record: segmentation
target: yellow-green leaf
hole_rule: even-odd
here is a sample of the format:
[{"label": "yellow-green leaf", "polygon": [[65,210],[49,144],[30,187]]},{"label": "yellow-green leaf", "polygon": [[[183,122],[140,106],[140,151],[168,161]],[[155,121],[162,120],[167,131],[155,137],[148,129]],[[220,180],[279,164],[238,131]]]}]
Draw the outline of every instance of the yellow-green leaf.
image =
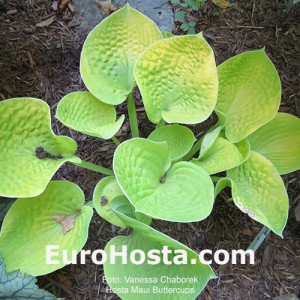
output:
[{"label": "yellow-green leaf", "polygon": [[226,138],[233,143],[238,143],[260,127],[274,118],[279,108],[281,95],[281,85],[279,76],[274,66],[262,48],[262,50],[246,52],[229,59],[218,67],[219,83],[220,84],[217,104],[215,109],[221,121],[225,127]]},{"label": "yellow-green leaf", "polygon": [[116,122],[116,112],[114,106],[101,102],[89,92],[73,92],[62,98],[57,108],[56,117],[58,119],[66,126],[72,129],[85,134],[105,139],[110,139],[118,132],[124,120],[125,116],[122,114]]},{"label": "yellow-green leaf", "polygon": [[[44,192],[40,196],[32,198],[20,198],[14,203],[4,219],[0,234],[0,250],[6,265],[8,272],[19,269],[23,273],[29,274],[35,276],[43,275],[54,271],[64,266],[62,250],[68,250],[69,256],[73,249],[77,254],[87,241],[89,224],[93,214],[93,210],[89,207],[84,205],[84,195],[81,189],[73,183],[66,181],[51,181]],[[58,246],[59,249],[51,251],[58,252],[58,257],[48,257],[48,259],[57,260],[58,264],[46,264],[46,246]]]},{"label": "yellow-green leaf", "polygon": [[135,81],[133,71],[135,63],[140,54],[149,46],[162,38],[162,34],[153,21],[135,9],[131,8],[127,3],[123,8],[112,14],[95,27],[88,36],[84,44],[81,55],[80,66],[81,75],[86,86],[93,95],[105,103],[116,105],[122,103],[127,97],[135,85]]},{"label": "yellow-green leaf", "polygon": [[238,208],[255,220],[270,228],[273,232],[281,236],[287,221],[289,204],[288,196],[283,182],[278,172],[271,162],[259,153],[251,152],[250,158],[248,160],[238,167],[227,171],[227,176],[231,181],[233,199]]},{"label": "yellow-green leaf", "polygon": [[[130,236],[119,236],[113,239],[106,245],[105,250],[109,255],[104,265],[104,272],[111,288],[114,288],[118,295],[124,300],[147,300],[151,299],[178,300],[193,300],[202,291],[209,280],[216,277],[210,266],[201,263],[197,254],[189,248],[164,234],[143,223],[136,219],[126,198],[121,196],[112,200],[112,208],[122,221],[134,230]],[[141,250],[146,254],[153,250],[158,252],[157,256],[161,261],[157,264],[153,264],[145,262],[141,264],[134,264],[130,261],[126,264],[122,264],[120,256],[116,259],[116,263],[110,263],[110,250],[114,247],[117,252],[121,251],[126,244],[128,253],[132,253],[137,250]],[[177,264],[173,263],[169,264],[164,263],[162,251],[163,247],[167,248],[171,252],[168,256],[169,261],[175,261],[176,251],[184,252],[186,255],[186,264]],[[138,273],[138,278],[150,278],[154,282],[141,281],[134,284],[128,282],[129,277],[136,278]],[[173,278],[189,278],[188,282],[172,282],[170,280],[163,282],[166,277]],[[157,293],[158,289],[162,292]],[[113,278],[119,278],[114,281]],[[143,292],[137,292],[138,290]]]},{"label": "yellow-green leaf", "polygon": [[217,72],[214,55],[212,50],[201,34],[196,35],[177,36],[162,40],[149,47],[140,57],[136,64],[135,71],[135,77],[141,92],[146,112],[148,117],[152,123],[159,123],[162,119],[169,123],[175,123],[194,124],[202,122],[209,117],[215,107],[218,91],[218,81]]},{"label": "yellow-green leaf", "polygon": [[79,163],[81,160],[73,155],[77,148],[76,142],[71,138],[64,136],[56,136],[51,129],[49,106],[43,101],[35,98],[14,98],[6,100],[0,102],[0,186],[0,195],[7,197],[33,197],[42,193],[54,174],[59,169],[61,165],[68,161]]},{"label": "yellow-green leaf", "polygon": [[173,125],[169,125],[156,128],[148,137],[148,139],[157,142],[162,142],[166,141],[168,145],[171,160],[174,161],[178,160],[188,153],[191,148],[196,140],[192,131],[188,128],[184,126],[175,124]]},{"label": "yellow-green leaf", "polygon": [[289,114],[283,113],[278,113],[275,118],[268,123],[257,130],[248,137],[251,147],[254,151],[258,152],[270,160],[277,169],[280,174],[285,174],[300,169],[300,119]]}]

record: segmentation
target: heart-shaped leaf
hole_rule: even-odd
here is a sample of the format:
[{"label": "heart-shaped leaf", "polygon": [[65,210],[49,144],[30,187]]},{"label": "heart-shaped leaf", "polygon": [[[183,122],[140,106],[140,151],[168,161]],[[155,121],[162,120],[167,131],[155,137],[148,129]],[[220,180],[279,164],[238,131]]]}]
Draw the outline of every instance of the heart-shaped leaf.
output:
[{"label": "heart-shaped leaf", "polygon": [[216,138],[212,144],[208,148],[208,144],[204,143],[204,151],[201,147],[200,153],[203,153],[197,158],[192,160],[192,162],[202,167],[209,174],[214,174],[231,169],[240,165],[249,158],[250,153],[250,149],[249,144],[246,139],[236,144],[232,143],[225,138],[221,135]]},{"label": "heart-shaped leaf", "polygon": [[[121,236],[114,238],[106,245],[105,250],[108,255],[107,261],[104,265],[105,276],[112,288],[116,289],[118,295],[124,300],[132,300],[153,299],[157,297],[164,299],[180,300],[184,298],[185,300],[194,299],[201,292],[209,280],[216,277],[210,266],[201,264],[198,255],[189,248],[147,225],[136,220],[134,215],[128,208],[128,202],[125,197],[119,197],[112,201],[112,208],[122,221],[135,230],[129,237]],[[153,264],[145,262],[141,264],[133,264],[129,259],[127,264],[122,264],[120,257],[116,258],[116,264],[110,264],[110,251],[111,247],[115,247],[115,251],[121,252],[125,244],[127,247],[127,253],[131,253],[135,250],[142,250],[147,256],[150,251],[157,251],[156,257],[161,261],[157,264]],[[179,252],[185,254],[186,260],[186,264],[175,264],[176,254],[178,258]],[[171,264],[164,264],[162,249],[166,246],[171,253],[166,257]],[[166,277],[176,279],[188,278],[185,283],[181,282],[163,282]],[[132,283],[130,280],[137,278],[151,278],[151,280]],[[109,280],[113,278],[117,278],[120,280]]]},{"label": "heart-shaped leaf", "polygon": [[261,223],[269,228],[275,233],[280,236],[282,236],[282,232],[287,222],[289,203],[288,196],[283,182],[276,168],[263,156],[258,153],[252,151],[248,160],[238,167],[227,171],[227,179],[223,179],[216,187],[216,195],[223,188],[229,185],[228,179],[231,180],[232,193],[233,199],[237,207],[242,211],[247,214],[253,219]]},{"label": "heart-shaped leaf", "polygon": [[289,114],[283,113],[278,113],[274,119],[260,128],[249,136],[248,140],[253,150],[260,153],[273,163],[280,174],[285,174],[300,169],[300,119]]},{"label": "heart-shaped leaf", "polygon": [[105,139],[110,139],[118,132],[124,120],[125,116],[123,114],[116,122],[116,112],[114,106],[101,102],[90,93],[88,92],[73,92],[62,98],[57,108],[56,118],[60,120],[64,125],[72,129],[85,134]]},{"label": "heart-shaped leaf", "polygon": [[[104,219],[113,224],[117,226],[125,228],[127,227],[114,212],[111,208],[110,204],[113,199],[119,196],[124,195],[118,184],[114,176],[110,176],[104,178],[96,185],[93,196],[93,201],[94,207],[99,215]],[[136,216],[142,223],[150,224],[152,220],[147,216],[137,212]]]},{"label": "heart-shaped leaf", "polygon": [[218,91],[218,79],[216,66],[213,52],[211,48],[204,39],[202,35],[177,36],[162,40],[152,45],[141,55],[136,64],[135,69],[135,77],[141,92],[146,112],[150,121],[154,123],[159,123],[162,119],[169,123],[175,123],[194,124],[199,123],[207,119],[210,115],[215,107]]},{"label": "heart-shaped leaf", "polygon": [[[29,274],[35,276],[43,275],[54,271],[64,266],[62,250],[68,250],[69,255],[72,250],[79,252],[87,241],[88,230],[93,211],[90,207],[84,205],[84,195],[81,189],[73,183],[66,181],[51,181],[44,192],[40,196],[33,198],[20,198],[16,200],[4,219],[0,235],[0,251],[7,267],[8,272],[19,269],[23,273]],[[47,256],[46,246],[50,245],[59,246],[59,249],[51,250],[59,254],[51,258],[57,262],[57,264],[46,264]]]},{"label": "heart-shaped leaf", "polygon": [[117,226],[125,228],[127,227],[117,216],[111,209],[110,204],[112,200],[118,196],[123,195],[123,193],[118,184],[116,180],[113,176],[109,176],[104,178],[99,181],[95,188],[93,195],[93,201],[94,207],[97,213],[104,219],[111,223]]},{"label": "heart-shaped leaf", "polygon": [[260,127],[274,118],[279,108],[281,95],[281,83],[276,69],[268,57],[263,49],[256,51],[250,51],[236,56],[226,61],[218,67],[219,85],[218,101],[215,109],[221,121],[224,125],[227,139],[233,143],[239,142]]},{"label": "heart-shaped leaf", "polygon": [[131,8],[128,3],[122,8],[105,19],[90,32],[84,44],[81,55],[80,66],[80,72],[86,86],[93,95],[105,103],[116,105],[122,103],[127,97],[135,85],[135,81],[133,71],[135,63],[140,54],[149,46],[162,38],[162,34],[153,21],[135,9]]},{"label": "heart-shaped leaf", "polygon": [[54,174],[64,162],[70,161],[79,163],[82,161],[73,155],[77,148],[76,142],[69,137],[61,136],[56,136],[51,129],[49,106],[41,100],[33,98],[14,98],[0,102],[0,170],[0,195],[7,197],[33,197],[41,194]]},{"label": "heart-shaped leaf", "polygon": [[159,127],[152,132],[148,137],[149,140],[157,142],[162,142],[166,141],[168,145],[169,149],[170,155],[171,160],[174,161],[178,160],[188,153],[191,148],[196,140],[192,131],[188,128],[184,126],[178,125],[166,125],[168,126]]},{"label": "heart-shaped leaf", "polygon": [[167,142],[159,143],[139,138],[135,138],[127,141],[118,146],[114,155],[113,166],[117,181],[123,192],[134,206],[136,210],[154,218],[178,222],[188,222],[199,221],[207,217],[212,210],[214,194],[213,188],[213,184],[209,176],[201,167],[189,162],[180,162],[176,163],[170,168],[171,162]]},{"label": "heart-shaped leaf", "polygon": [[25,275],[22,276],[19,271],[15,271],[7,273],[6,270],[5,265],[0,254],[0,295],[1,299],[12,300],[29,300],[33,299],[46,300],[58,300],[58,298],[44,290],[38,288],[36,284],[37,279],[33,276]]}]

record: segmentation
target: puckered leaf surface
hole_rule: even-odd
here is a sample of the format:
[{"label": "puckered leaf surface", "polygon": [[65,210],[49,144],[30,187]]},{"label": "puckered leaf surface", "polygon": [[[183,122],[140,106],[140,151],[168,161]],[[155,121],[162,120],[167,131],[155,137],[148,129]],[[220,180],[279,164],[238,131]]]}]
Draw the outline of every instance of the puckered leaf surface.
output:
[{"label": "puckered leaf surface", "polygon": [[[194,299],[203,289],[209,280],[216,277],[209,265],[204,265],[199,262],[198,255],[189,248],[145,224],[137,220],[132,210],[131,210],[125,197],[119,197],[113,200],[111,204],[112,208],[122,221],[135,230],[129,237],[120,236],[113,239],[106,245],[105,249],[108,254],[108,258],[104,266],[105,275],[107,279],[118,277],[121,282],[112,282],[109,284],[112,288],[119,289],[118,295],[124,300],[154,299],[159,294],[153,289],[158,288],[162,289],[167,288],[173,289],[170,292],[161,292],[159,298],[176,300],[187,299]],[[169,265],[163,263],[162,253],[157,255],[160,259],[160,263],[155,265],[148,264],[147,262],[138,265],[133,263],[128,259],[128,264],[122,264],[120,258],[118,257],[115,264],[110,264],[110,248],[115,246],[115,251],[121,251],[123,245],[127,245],[127,251],[130,253],[137,249],[143,250],[146,254],[152,250],[156,250],[161,251],[165,245],[172,251],[180,250],[185,251],[187,259],[187,264],[183,264],[177,265],[173,264]],[[194,281],[187,283],[163,283],[162,276],[173,278],[192,278]],[[147,282],[141,283],[134,283],[126,282],[126,277],[129,281],[129,277],[136,278],[151,278],[158,283]],[[137,289],[149,289],[149,293],[136,293]],[[174,252],[168,256],[168,260],[172,261],[175,255]],[[178,292],[178,289],[189,289],[189,292]],[[128,289],[128,293],[122,292],[122,288]]]},{"label": "puckered leaf surface", "polygon": [[213,51],[204,39],[202,35],[177,36],[162,40],[152,45],[141,55],[136,64],[135,69],[135,77],[143,98],[145,108],[147,115],[151,122],[155,123],[159,123],[162,119],[169,123],[175,123],[194,124],[202,122],[209,117],[215,107],[218,91],[218,79],[216,66]]},{"label": "puckered leaf surface", "polygon": [[260,153],[273,163],[280,174],[285,174],[300,169],[300,119],[287,113],[278,113],[274,119],[260,128],[249,136],[248,139],[253,150]]},{"label": "puckered leaf surface", "polygon": [[36,278],[32,276],[27,275],[23,275],[18,271],[14,271],[7,273],[6,270],[5,265],[0,254],[0,298],[7,300],[30,300],[34,299],[43,300],[57,300],[58,298],[44,290],[38,288],[36,284]]},{"label": "puckered leaf surface", "polygon": [[58,106],[56,116],[64,125],[72,129],[85,134],[105,139],[110,139],[118,132],[124,120],[125,116],[123,114],[116,122],[116,112],[114,106],[101,102],[90,93],[88,92],[74,92],[63,97]]},{"label": "puckered leaf surface", "polygon": [[226,138],[233,143],[239,142],[260,127],[274,118],[279,108],[281,95],[281,85],[279,76],[274,66],[263,50],[246,52],[229,59],[218,67],[219,83],[219,91],[217,104],[215,109],[221,121],[225,127]]},{"label": "puckered leaf surface", "polygon": [[168,125],[166,126],[160,127],[154,130],[148,137],[148,139],[157,142],[162,142],[166,141],[169,147],[170,157],[173,162],[181,158],[190,151],[193,145],[196,140],[192,131],[188,128],[184,126],[178,125]]},{"label": "puckered leaf surface", "polygon": [[[51,181],[44,192],[40,196],[33,198],[19,198],[13,205],[4,219],[0,234],[0,252],[3,256],[8,272],[19,269],[23,273],[37,276],[46,274],[61,268],[65,265],[62,260],[62,249],[69,250],[69,259],[71,255],[71,250],[80,251],[86,242],[88,234],[88,228],[93,212],[91,208],[84,205],[84,195],[81,189],[73,183],[66,181]],[[61,248],[58,250],[51,250],[59,253],[58,257],[55,256],[51,258],[58,261],[58,264],[46,264],[46,245],[57,245]]]},{"label": "puckered leaf surface", "polygon": [[[14,98],[0,102],[0,195],[6,197],[32,197],[41,194],[54,174],[62,164],[68,161],[72,161],[80,163],[80,159],[73,155],[77,148],[76,142],[69,137],[61,136],[56,136],[51,129],[49,106],[41,100],[33,98]],[[36,152],[40,149],[42,157],[38,158]]]},{"label": "puckered leaf surface", "polygon": [[170,169],[171,161],[169,155],[168,146],[166,142],[160,143],[138,138],[127,141],[118,146],[114,156],[113,166],[117,181],[123,192],[134,206],[136,210],[154,218],[180,222],[189,222],[202,220],[208,216],[212,209],[213,203],[213,184],[209,176],[201,167],[189,162],[181,162],[175,163]]},{"label": "puckered leaf surface", "polygon": [[[231,183],[233,199],[238,208],[255,220],[270,228],[273,232],[282,237],[282,233],[287,221],[289,204],[288,197],[284,184],[278,172],[271,162],[258,153],[252,151],[249,159],[236,168],[227,171],[227,178],[231,180]],[[224,178],[221,183],[221,187],[224,187],[230,183]],[[216,190],[219,192],[221,188],[217,186]]]},{"label": "puckered leaf surface", "polygon": [[127,3],[123,8],[112,14],[95,27],[88,36],[84,44],[81,55],[80,66],[81,75],[86,86],[93,95],[105,103],[116,105],[122,103],[127,97],[135,85],[135,81],[133,71],[135,63],[140,54],[149,46],[162,38],[162,34],[153,21],[138,11],[132,8]]}]

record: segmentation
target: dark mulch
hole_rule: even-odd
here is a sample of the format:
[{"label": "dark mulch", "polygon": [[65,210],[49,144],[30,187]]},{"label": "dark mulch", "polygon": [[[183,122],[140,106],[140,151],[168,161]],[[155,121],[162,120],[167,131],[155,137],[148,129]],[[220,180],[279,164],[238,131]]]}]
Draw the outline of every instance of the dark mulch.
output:
[{"label": "dark mulch", "polygon": [[[69,7],[62,13],[53,12],[50,1],[32,0],[23,1],[9,0],[0,2],[0,99],[24,96],[38,97],[48,102],[54,115],[58,101],[69,92],[84,89],[79,73],[79,58],[83,40],[76,28],[76,20]],[[264,47],[277,68],[282,80],[282,102],[280,110],[300,116],[300,92],[299,88],[300,52],[300,30],[299,26],[300,14],[300,7],[295,8],[289,13],[285,12],[285,2],[279,1],[250,0],[252,1],[239,1],[237,7],[224,10],[217,16],[213,15],[217,8],[209,2],[198,12],[190,12],[191,19],[199,19],[198,31],[203,31],[205,36],[214,49],[218,64],[236,54]],[[300,223],[295,222],[294,209],[300,198],[300,173],[296,172],[284,177],[290,197],[290,215],[283,239],[271,234],[256,253],[256,262],[254,266],[238,265],[213,266],[219,278],[211,281],[198,299],[269,299],[282,294],[294,293],[300,297]],[[262,226],[238,210],[233,204],[229,192],[223,192],[216,202],[212,215],[202,222],[190,224],[171,223],[155,221],[153,225],[157,228],[197,251],[204,249],[232,249],[247,248]],[[114,295],[106,293],[105,286],[102,282],[103,269],[88,261],[87,265],[68,266],[49,275],[39,278],[39,285],[58,296],[70,299],[118,299]],[[58,134],[71,135],[78,143],[78,155],[85,160],[110,167],[115,147],[113,143],[81,135],[62,126],[57,120],[53,120],[53,130]],[[87,200],[91,199],[94,186],[102,176],[67,164],[58,171],[54,178],[74,181],[84,190]],[[89,239],[85,249],[102,249],[111,238],[119,234],[125,234],[95,215],[92,220]],[[142,136],[146,136],[153,127],[147,120],[137,91],[141,132]],[[129,137],[129,126],[127,120],[119,133],[119,138],[123,140]],[[48,26],[39,27],[35,25],[53,17],[56,19]],[[203,133],[203,127],[195,126],[195,134]],[[119,113],[126,112],[126,104],[119,106]],[[177,23],[173,32],[181,33]]]}]

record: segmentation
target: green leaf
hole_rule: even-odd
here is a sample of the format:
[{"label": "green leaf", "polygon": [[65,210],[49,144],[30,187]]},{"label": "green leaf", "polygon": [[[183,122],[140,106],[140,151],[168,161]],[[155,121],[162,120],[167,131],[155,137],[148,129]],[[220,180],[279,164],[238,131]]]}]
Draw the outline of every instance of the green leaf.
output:
[{"label": "green leaf", "polygon": [[237,3],[233,2],[228,2],[228,6],[229,8],[232,7],[236,7],[237,5]]},{"label": "green leaf", "polygon": [[193,159],[192,162],[198,165],[204,169],[209,174],[214,174],[231,169],[240,165],[249,158],[250,152],[250,148],[248,142],[245,140],[241,141],[240,143],[234,144],[222,137],[217,137],[211,148],[201,155],[197,159]]},{"label": "green leaf", "polygon": [[171,3],[174,5],[178,5],[180,2],[180,0],[171,0]]},{"label": "green leaf", "polygon": [[177,11],[175,14],[175,21],[179,22],[183,22],[185,17],[185,12],[183,11]]},{"label": "green leaf", "polygon": [[218,90],[218,80],[216,66],[213,51],[200,33],[196,35],[182,36],[177,36],[157,42],[146,50],[140,57],[136,64],[135,71],[135,77],[141,92],[146,112],[148,117],[152,123],[158,123],[163,119],[169,123],[175,123],[194,124],[202,122],[209,117],[215,107]]},{"label": "green leaf", "polygon": [[[84,195],[81,189],[73,183],[66,181],[51,181],[44,192],[39,197],[31,198],[17,199],[5,217],[0,234],[0,250],[9,272],[18,269],[22,272],[35,276],[47,274],[63,267],[65,264],[62,259],[62,250],[75,250],[77,254],[83,247],[87,240],[89,224],[94,211],[89,207],[84,205]],[[59,253],[59,257],[53,257],[53,260],[57,260],[59,264],[46,264],[46,245],[56,245],[61,248],[54,251]]]},{"label": "green leaf", "polygon": [[188,29],[187,34],[191,34],[192,35],[196,33],[195,30],[196,29],[192,27],[188,27],[190,28]]},{"label": "green leaf", "polygon": [[111,223],[117,226],[125,228],[127,227],[117,216],[111,209],[110,204],[112,200],[118,196],[123,195],[122,191],[119,186],[114,176],[110,176],[104,178],[99,181],[95,188],[93,195],[93,201],[94,207],[97,213],[104,219]]},{"label": "green leaf", "polygon": [[0,163],[0,195],[6,197],[32,197],[41,194],[54,174],[65,162],[70,161],[80,163],[81,160],[73,155],[77,148],[76,142],[69,137],[61,136],[56,136],[51,129],[49,106],[41,100],[33,98],[14,98],[0,102]]},{"label": "green leaf", "polygon": [[189,28],[188,24],[186,23],[184,23],[180,25],[180,29],[184,30],[182,31],[187,31]]},{"label": "green leaf", "polygon": [[88,36],[84,44],[81,55],[80,66],[81,75],[85,84],[91,93],[103,102],[114,105],[122,103],[135,86],[133,69],[137,59],[144,50],[153,43],[163,38],[160,31],[153,21],[135,9],[131,8],[127,3],[123,8],[112,14],[95,27]]},{"label": "green leaf", "polygon": [[215,187],[215,198],[217,197],[219,193],[227,187],[231,187],[231,180],[227,178],[221,178],[217,183]]},{"label": "green leaf", "polygon": [[274,66],[263,49],[256,51],[250,51],[236,56],[226,61],[218,67],[219,83],[219,91],[217,104],[215,109],[221,121],[225,127],[226,138],[233,143],[238,143],[260,127],[274,118],[280,105],[281,87],[279,76]]},{"label": "green leaf", "polygon": [[280,174],[285,174],[300,169],[300,119],[294,116],[284,113],[278,113],[275,118],[265,125],[260,128],[249,136],[248,140],[253,150],[260,153],[273,163],[273,164],[277,169]]},{"label": "green leaf", "polygon": [[250,217],[266,226],[279,236],[282,236],[282,232],[287,222],[289,203],[288,196],[283,182],[278,172],[271,162],[257,152],[251,152],[250,158],[239,167],[227,171],[227,177],[231,180],[233,200],[239,209],[250,216]]},{"label": "green leaf", "polygon": [[125,116],[123,114],[116,122],[116,112],[114,106],[101,102],[90,93],[88,92],[73,92],[62,98],[57,108],[56,118],[60,120],[67,127],[90,136],[93,136],[105,139],[110,139],[118,132],[124,120]]},{"label": "green leaf", "polygon": [[210,214],[213,204],[213,184],[207,173],[201,168],[190,162],[180,162],[176,163],[170,168],[171,163],[167,143],[159,143],[139,138],[126,141],[117,147],[114,157],[113,166],[116,178],[123,192],[134,206],[136,210],[154,218],[178,222],[188,222],[199,221],[205,218]]},{"label": "green leaf", "polygon": [[163,31],[161,32],[164,39],[167,38],[172,37],[175,35],[171,33],[166,31]]},{"label": "green leaf", "polygon": [[189,21],[188,25],[192,27],[195,27],[196,26],[196,22],[194,21]]},{"label": "green leaf", "polygon": [[219,126],[207,132],[203,138],[201,145],[200,153],[200,157],[201,156],[205,155],[206,152],[208,152],[215,142],[219,135],[222,129],[222,126]]},{"label": "green leaf", "polygon": [[7,300],[29,300],[33,299],[46,300],[57,300],[58,298],[46,291],[38,288],[36,284],[36,278],[31,276],[27,275],[22,276],[19,271],[15,271],[7,273],[1,254],[0,255],[0,298]]},{"label": "green leaf", "polygon": [[166,141],[168,145],[171,160],[174,161],[178,160],[187,154],[193,145],[196,140],[192,131],[188,128],[184,126],[178,125],[166,125],[168,126],[159,127],[152,132],[149,136],[148,139],[152,141],[158,142],[162,142]]},{"label": "green leaf", "polygon": [[[122,191],[119,186],[114,176],[110,176],[100,180],[96,187],[94,191],[93,198],[94,207],[99,215],[104,219],[113,224],[117,226],[125,228],[127,227],[113,211],[110,206],[112,200],[117,197],[123,195]],[[144,223],[150,224],[152,220],[148,217],[140,213],[136,213],[136,217]],[[133,211],[135,209],[132,207]]]},{"label": "green leaf", "polygon": [[[108,255],[107,261],[104,265],[105,276],[108,281],[111,288],[118,289],[117,294],[124,300],[146,300],[155,298],[164,299],[180,300],[184,298],[185,300],[194,299],[201,292],[209,280],[216,277],[210,266],[201,264],[197,254],[187,247],[158,231],[136,220],[132,214],[126,208],[126,203],[124,198],[116,198],[112,203],[112,208],[127,225],[133,228],[134,232],[129,237],[120,236],[113,239],[106,245],[105,250]],[[129,260],[127,264],[122,264],[121,259],[118,257],[115,264],[110,264],[110,251],[111,247],[116,247],[115,251],[122,251],[122,245],[127,245],[127,252],[131,254],[133,250],[139,249],[147,253],[152,250],[162,251],[163,246],[167,246],[169,250],[173,251],[173,254],[168,255],[168,260],[173,261],[175,255],[174,251],[181,251],[185,253],[187,258],[187,264],[172,265],[164,264],[162,254],[157,255],[161,261],[159,264],[151,265],[146,262],[138,265],[133,263]],[[194,282],[182,283],[165,283],[161,282],[161,276],[166,276],[174,278],[191,278]],[[157,283],[146,282],[138,283],[128,283],[125,279],[131,277],[136,278],[138,274],[138,278],[153,278],[152,280]],[[173,289],[168,292],[155,293],[154,288],[167,289]],[[189,289],[189,292],[179,293],[177,289]],[[120,282],[109,280],[116,277],[120,279]],[[142,293],[137,293],[134,289],[141,289]],[[125,290],[128,289],[128,294]]]}]

